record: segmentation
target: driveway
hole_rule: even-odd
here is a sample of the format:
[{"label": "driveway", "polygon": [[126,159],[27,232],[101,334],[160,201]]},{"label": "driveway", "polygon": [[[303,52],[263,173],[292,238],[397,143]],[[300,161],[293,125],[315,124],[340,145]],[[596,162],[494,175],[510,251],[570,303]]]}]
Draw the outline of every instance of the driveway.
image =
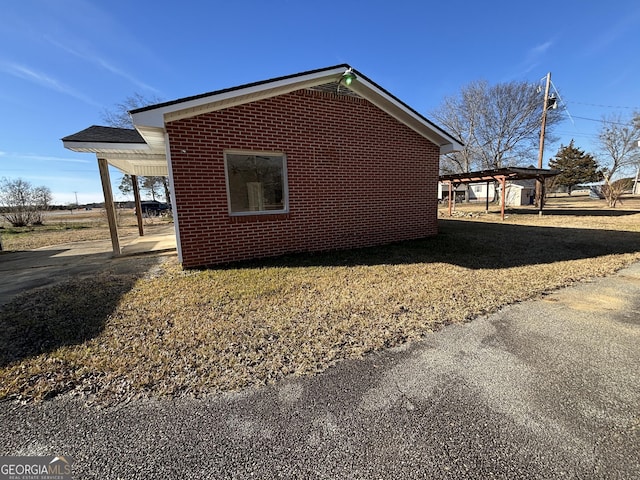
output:
[{"label": "driveway", "polygon": [[111,240],[82,241],[25,251],[11,252],[0,252],[0,306],[7,303],[17,295],[35,288],[47,286],[76,277],[95,275],[102,272],[118,274],[143,274],[150,268],[159,263],[161,255],[175,253],[175,237],[173,225],[154,228],[151,232],[143,237],[134,236],[121,239],[122,249],[125,256],[113,258]]},{"label": "driveway", "polygon": [[517,304],[464,325],[453,325],[406,347],[369,355],[362,360],[342,361],[321,375],[290,379],[271,386],[226,395],[203,398],[136,400],[124,405],[102,409],[69,395],[36,405],[0,403],[1,455],[71,455],[76,478],[334,478],[345,479],[368,478],[537,478],[640,478],[640,263],[611,276],[561,290],[540,299]]}]

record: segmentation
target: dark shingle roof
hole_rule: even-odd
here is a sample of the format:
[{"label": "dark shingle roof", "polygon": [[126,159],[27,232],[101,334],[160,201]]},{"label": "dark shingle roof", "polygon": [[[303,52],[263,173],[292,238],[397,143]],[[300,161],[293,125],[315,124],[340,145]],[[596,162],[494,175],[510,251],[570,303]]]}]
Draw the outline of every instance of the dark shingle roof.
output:
[{"label": "dark shingle roof", "polygon": [[100,126],[93,125],[81,131],[62,138],[62,141],[69,142],[84,142],[107,143],[119,143],[144,144],[145,142],[142,136],[134,129]]},{"label": "dark shingle roof", "polygon": [[[425,117],[414,109],[358,71],[347,64],[341,64],[330,67],[307,71],[299,73],[251,83],[183,98],[130,110],[129,113],[133,114],[161,108],[213,96],[232,92],[271,83],[275,83],[308,75],[334,70],[338,68],[351,69],[357,78],[362,78],[406,109],[416,115],[420,120],[447,137],[462,145],[461,140],[457,140],[452,135]],[[341,93],[343,92],[341,86]]]},{"label": "dark shingle roof", "polygon": [[145,111],[186,102],[189,101],[239,90],[265,84],[272,83],[321,72],[328,71],[341,67],[346,69],[351,67],[349,65],[345,64],[335,66],[307,71],[299,73],[278,77],[272,79],[255,82],[219,90],[182,98],[175,100],[147,106],[131,110],[129,113],[133,114]]}]

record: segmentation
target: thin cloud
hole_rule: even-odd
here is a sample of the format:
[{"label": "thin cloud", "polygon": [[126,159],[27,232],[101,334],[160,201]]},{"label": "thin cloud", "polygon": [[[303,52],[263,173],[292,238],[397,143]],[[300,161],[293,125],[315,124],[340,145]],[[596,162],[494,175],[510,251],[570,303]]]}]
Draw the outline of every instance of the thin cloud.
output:
[{"label": "thin cloud", "polygon": [[509,78],[519,78],[526,77],[531,72],[540,67],[543,62],[543,58],[554,44],[555,43],[551,40],[545,42],[530,48],[527,50],[524,56],[524,60],[516,66],[516,73]]},{"label": "thin cloud", "polygon": [[16,153],[0,152],[0,157],[7,157],[7,158],[23,160],[34,161],[60,162],[90,164],[94,162],[86,159],[76,158],[71,158],[51,156],[41,155],[22,153]]},{"label": "thin cloud", "polygon": [[46,35],[45,39],[51,44],[65,51],[70,54],[79,58],[87,62],[91,63],[127,80],[141,88],[159,93],[159,90],[139,80],[133,76],[110,63],[93,52],[81,52],[57,41]]},{"label": "thin cloud", "polygon": [[536,57],[543,54],[553,45],[553,41],[548,41],[540,45],[534,47],[529,51],[529,55],[533,57]]},{"label": "thin cloud", "polygon": [[43,73],[23,65],[12,63],[4,63],[0,65],[0,70],[13,76],[21,79],[26,80],[46,88],[59,92],[77,99],[93,106],[101,107],[102,106],[85,95],[66,85],[60,82],[54,78]]},{"label": "thin cloud", "polygon": [[57,182],[64,183],[68,184],[81,185],[87,182],[87,179],[79,176],[73,176],[39,175],[29,175],[25,178],[32,182],[42,182],[46,184],[49,184]]},{"label": "thin cloud", "polygon": [[621,20],[608,29],[602,31],[600,35],[596,36],[593,42],[589,45],[587,47],[583,54],[585,56],[595,55],[604,51],[622,37],[629,31],[636,28],[640,22],[640,8],[631,14],[623,16]]}]

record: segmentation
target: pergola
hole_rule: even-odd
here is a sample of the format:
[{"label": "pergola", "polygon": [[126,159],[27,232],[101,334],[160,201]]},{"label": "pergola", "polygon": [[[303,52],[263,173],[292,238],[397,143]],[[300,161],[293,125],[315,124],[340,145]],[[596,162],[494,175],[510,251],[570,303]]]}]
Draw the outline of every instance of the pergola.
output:
[{"label": "pergola", "polygon": [[[544,203],[544,193],[545,179],[559,174],[561,171],[549,169],[540,169],[532,167],[508,167],[503,168],[456,174],[444,175],[439,177],[441,182],[448,184],[449,197],[448,200],[449,216],[452,216],[452,201],[453,191],[458,185],[465,184],[485,182],[488,184],[492,181],[496,181],[500,182],[501,188],[501,219],[504,221],[506,181],[534,179],[541,183],[541,197],[538,201],[539,211],[542,214]],[[489,199],[487,194],[486,203],[486,208],[488,208]]]},{"label": "pergola", "polygon": [[66,137],[62,139],[64,147],[75,152],[86,152],[95,153],[98,163],[112,243],[113,251],[116,256],[121,254],[112,189],[109,172],[108,165],[112,165],[124,173],[131,175],[136,208],[137,223],[140,236],[144,235],[140,197],[137,176],[168,176],[168,165],[164,145],[155,146],[146,142],[137,130],[122,128],[98,126],[92,126],[86,129]]}]

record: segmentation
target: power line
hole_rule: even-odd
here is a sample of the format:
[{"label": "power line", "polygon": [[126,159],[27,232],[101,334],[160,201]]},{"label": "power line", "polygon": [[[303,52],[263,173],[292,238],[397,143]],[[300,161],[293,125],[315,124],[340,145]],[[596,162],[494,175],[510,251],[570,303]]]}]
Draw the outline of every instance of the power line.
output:
[{"label": "power line", "polygon": [[600,119],[596,119],[585,117],[575,116],[574,114],[573,118],[575,118],[584,120],[597,122],[609,124],[619,125],[624,126],[633,127],[633,123],[627,123],[617,122],[606,120]]},{"label": "power line", "polygon": [[571,114],[569,111],[567,104],[561,97],[559,92],[555,85],[551,80],[550,82],[558,98],[564,105],[564,109],[572,123],[575,127],[575,123]]},{"label": "power line", "polygon": [[636,110],[640,110],[640,107],[622,106],[609,105],[597,104],[583,102],[573,101],[567,102],[571,104],[576,104],[589,106],[605,108],[626,109]]},{"label": "power line", "polygon": [[554,131],[554,134],[559,135],[573,136],[577,137],[594,138],[599,138],[598,134],[593,134],[581,132],[559,131]]}]

